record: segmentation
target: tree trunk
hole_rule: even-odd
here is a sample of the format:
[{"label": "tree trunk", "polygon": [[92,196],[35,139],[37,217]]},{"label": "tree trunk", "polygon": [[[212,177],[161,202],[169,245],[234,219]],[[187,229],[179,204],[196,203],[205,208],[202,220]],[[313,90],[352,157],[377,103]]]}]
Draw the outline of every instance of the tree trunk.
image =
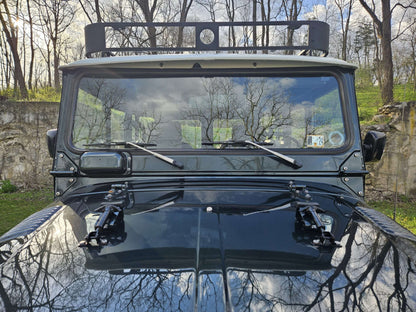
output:
[{"label": "tree trunk", "polygon": [[[253,6],[252,9],[253,9],[252,14],[253,22],[256,22],[257,20],[257,1],[255,0],[253,0],[252,5]],[[257,45],[257,28],[255,25],[253,28],[253,47],[256,47]],[[254,50],[254,53],[256,53],[256,50]]]},{"label": "tree trunk", "polygon": [[[271,5],[270,0],[267,0],[267,9],[266,11],[266,6],[264,2],[264,0],[261,0],[260,5],[261,5],[261,9],[262,21],[269,22],[270,22],[271,12]],[[270,40],[269,27],[268,25],[262,27],[262,46],[265,47],[269,46]],[[268,53],[268,50],[263,50],[263,53],[266,54]]]},{"label": "tree trunk", "polygon": [[389,104],[393,102],[393,63],[392,59],[391,36],[391,19],[390,4],[390,0],[382,0],[382,14],[383,18],[382,25],[381,48],[382,52],[382,87],[381,94],[383,105]]},{"label": "tree trunk", "polygon": [[53,38],[52,40],[53,50],[53,60],[54,80],[54,88],[59,91],[60,85],[59,66],[60,62],[60,58],[57,45],[57,38]]},{"label": "tree trunk", "polygon": [[[141,9],[146,22],[150,23],[154,22],[154,13],[156,9],[157,4],[157,0],[154,0],[152,5],[150,8],[149,1],[150,0],[136,0],[139,5]],[[154,27],[148,27],[148,37],[151,49],[152,48],[156,48],[157,44],[156,35],[156,28]]]},{"label": "tree trunk", "polygon": [[349,0],[347,10],[347,15],[344,26],[344,8],[343,6],[344,4],[343,2],[339,3],[336,3],[338,7],[340,12],[341,20],[342,26],[341,24],[342,32],[342,60],[346,61],[347,59],[347,49],[348,37],[349,27],[352,9],[353,0]]},{"label": "tree trunk", "polygon": [[29,22],[30,36],[30,47],[31,55],[29,67],[28,81],[28,85],[29,89],[32,89],[32,83],[33,73],[35,54],[34,42],[33,29],[33,19],[31,14],[31,10],[29,0],[27,0],[27,6]]},{"label": "tree trunk", "polygon": [[[226,0],[225,2],[228,19],[229,22],[234,22],[235,16],[235,4],[234,0]],[[236,47],[236,37],[235,30],[233,26],[231,26],[228,31],[228,38],[229,46]]]},{"label": "tree trunk", "polygon": [[412,39],[412,67],[413,85],[413,90],[416,91],[416,45],[414,41]]},{"label": "tree trunk", "polygon": [[373,20],[377,30],[377,33],[380,38],[380,42],[382,55],[381,62],[381,68],[382,70],[380,82],[381,86],[381,93],[382,101],[383,105],[387,105],[393,102],[393,63],[392,59],[391,36],[391,17],[390,0],[381,0],[382,10],[382,21],[378,18],[374,10],[371,9],[367,4],[365,0],[360,0],[360,2],[364,8],[369,14]]},{"label": "tree trunk", "polygon": [[5,33],[7,43],[8,43],[11,51],[14,63],[14,78],[18,85],[20,90],[20,96],[25,99],[28,98],[28,92],[25,81],[24,76],[21,65],[18,48],[18,42],[16,34],[16,30],[13,25],[9,9],[8,9],[6,1],[3,1],[4,11],[9,22],[7,24],[1,9],[0,12],[0,21],[3,28],[3,32]]},{"label": "tree trunk", "polygon": [[[183,0],[181,9],[180,18],[180,22],[182,23],[186,22],[187,16],[190,8],[192,4],[193,0],[190,0],[188,5],[188,0]],[[183,35],[184,27],[180,27],[179,26],[177,47],[182,47],[183,43]]]},{"label": "tree trunk", "polygon": [[[282,4],[284,6],[285,14],[286,12],[286,17],[288,21],[297,21],[300,11],[300,9],[302,5],[302,1],[294,0],[290,1],[292,2],[287,1],[283,1]],[[296,30],[289,27],[287,29],[287,35],[286,46],[290,47],[293,46],[293,42],[294,32]],[[294,54],[294,50],[285,50],[285,54],[292,55]]]},{"label": "tree trunk", "polygon": [[100,23],[102,22],[102,18],[101,16],[99,4],[99,0],[95,0],[95,10],[97,18],[97,22]]}]

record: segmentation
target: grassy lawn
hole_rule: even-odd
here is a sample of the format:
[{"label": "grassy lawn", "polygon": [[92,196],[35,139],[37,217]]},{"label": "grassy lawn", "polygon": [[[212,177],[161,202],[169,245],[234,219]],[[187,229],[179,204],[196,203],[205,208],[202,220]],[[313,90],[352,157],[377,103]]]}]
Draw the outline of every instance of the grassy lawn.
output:
[{"label": "grassy lawn", "polygon": [[[416,200],[410,200],[403,198],[397,202],[396,209],[396,219],[395,217],[396,222],[400,224],[409,230],[416,235]],[[394,217],[394,203],[387,201],[379,201],[375,202],[369,202],[369,206],[383,213],[393,219]]]},{"label": "grassy lawn", "polygon": [[[33,213],[42,209],[52,202],[53,198],[52,190],[42,190],[40,191],[16,192],[17,193],[0,194],[0,215],[2,216],[0,219],[0,235],[4,234],[15,225]],[[397,204],[396,215],[396,221],[403,226],[416,234],[416,201],[412,201],[402,197]],[[379,201],[375,202],[369,202],[369,206],[393,218],[394,208],[394,203],[387,201]]]},{"label": "grassy lawn", "polygon": [[21,221],[30,215],[40,210],[45,207],[53,201],[53,195],[52,190],[46,190],[22,192],[8,193],[0,193],[0,236],[6,232]]},{"label": "grassy lawn", "polygon": [[[369,123],[373,116],[378,114],[378,109],[382,107],[382,103],[381,99],[380,88],[377,86],[368,86],[364,88],[357,87],[356,92],[359,113],[361,122],[363,124]],[[408,84],[409,85],[394,85],[394,99],[396,102],[411,101],[416,101],[416,90],[414,90],[412,85]]]}]

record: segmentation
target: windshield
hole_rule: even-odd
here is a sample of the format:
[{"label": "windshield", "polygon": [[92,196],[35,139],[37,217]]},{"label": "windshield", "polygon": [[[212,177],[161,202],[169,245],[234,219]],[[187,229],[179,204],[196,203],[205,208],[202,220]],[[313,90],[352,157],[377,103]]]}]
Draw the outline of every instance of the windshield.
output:
[{"label": "windshield", "polygon": [[[79,84],[72,136],[74,146],[82,149],[103,148],[103,144],[113,142],[134,142],[138,144],[147,144],[153,149],[215,149],[224,148],[224,144],[207,144],[210,143],[245,140],[267,143],[268,148],[299,149],[331,149],[341,147],[345,141],[345,129],[343,119],[338,81],[335,77],[328,75],[311,76],[262,77],[254,76],[178,77],[142,78],[121,78],[83,77]],[[126,148],[126,146],[108,144],[108,148]]]}]

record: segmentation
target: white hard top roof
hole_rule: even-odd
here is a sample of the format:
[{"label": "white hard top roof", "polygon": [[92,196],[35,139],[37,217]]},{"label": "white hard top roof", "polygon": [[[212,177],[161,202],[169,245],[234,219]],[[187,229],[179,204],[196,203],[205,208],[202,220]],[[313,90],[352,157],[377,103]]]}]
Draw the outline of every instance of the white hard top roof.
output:
[{"label": "white hard top roof", "polygon": [[61,66],[62,70],[82,68],[173,68],[181,69],[192,68],[197,63],[203,68],[209,69],[218,68],[293,68],[312,67],[333,66],[352,69],[356,69],[356,66],[341,60],[327,57],[307,56],[280,55],[260,54],[164,54],[162,55],[115,56],[111,57],[90,58],[77,61],[70,64]]}]

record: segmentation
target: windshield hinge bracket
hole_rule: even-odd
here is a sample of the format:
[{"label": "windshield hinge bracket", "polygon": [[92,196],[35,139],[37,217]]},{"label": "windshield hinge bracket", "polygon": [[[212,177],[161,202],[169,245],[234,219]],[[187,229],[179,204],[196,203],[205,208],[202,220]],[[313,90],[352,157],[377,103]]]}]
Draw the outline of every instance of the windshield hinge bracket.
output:
[{"label": "windshield hinge bracket", "polygon": [[[94,230],[87,234],[83,241],[79,241],[78,247],[100,247],[110,244],[115,245],[124,241],[127,235],[124,231],[124,214],[123,210],[130,207],[134,204],[128,191],[128,182],[124,184],[113,184],[105,197],[105,201],[94,211],[100,214],[94,226]],[[94,246],[90,243],[95,240]]]},{"label": "windshield hinge bracket", "polygon": [[298,185],[296,184],[292,181],[290,181],[288,187],[291,194],[292,198],[300,198],[308,201],[312,199],[312,196],[310,195],[306,185]]}]

